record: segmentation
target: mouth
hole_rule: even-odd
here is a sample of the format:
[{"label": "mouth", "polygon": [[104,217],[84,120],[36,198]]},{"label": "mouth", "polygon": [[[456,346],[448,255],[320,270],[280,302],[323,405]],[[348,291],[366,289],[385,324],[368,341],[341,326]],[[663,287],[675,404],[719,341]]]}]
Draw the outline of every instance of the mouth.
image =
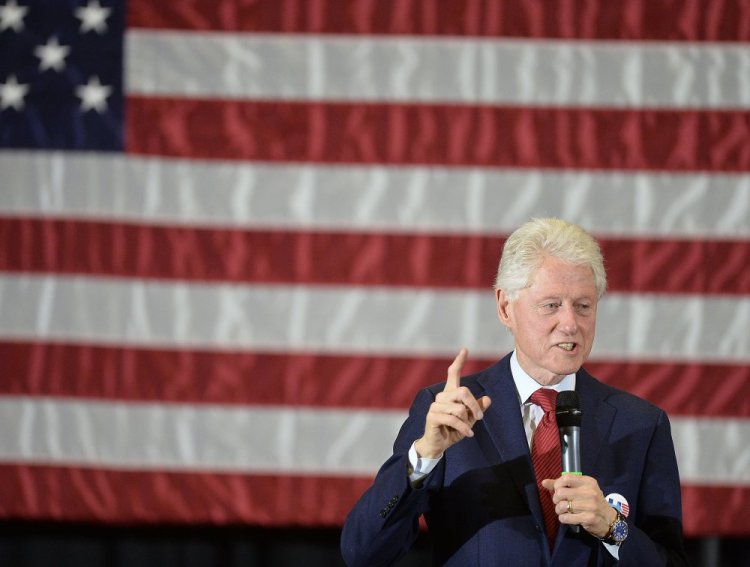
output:
[{"label": "mouth", "polygon": [[573,342],[565,342],[563,343],[558,343],[557,346],[562,349],[568,352],[571,352],[575,350],[577,345]]}]

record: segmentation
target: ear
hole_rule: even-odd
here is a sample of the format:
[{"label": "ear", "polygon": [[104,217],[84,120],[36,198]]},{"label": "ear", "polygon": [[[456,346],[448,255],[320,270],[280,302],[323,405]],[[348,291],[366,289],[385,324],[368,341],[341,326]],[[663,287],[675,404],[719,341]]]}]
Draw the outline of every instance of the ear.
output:
[{"label": "ear", "polygon": [[512,310],[511,303],[502,289],[495,290],[496,298],[497,315],[501,323],[508,328],[512,328]]}]

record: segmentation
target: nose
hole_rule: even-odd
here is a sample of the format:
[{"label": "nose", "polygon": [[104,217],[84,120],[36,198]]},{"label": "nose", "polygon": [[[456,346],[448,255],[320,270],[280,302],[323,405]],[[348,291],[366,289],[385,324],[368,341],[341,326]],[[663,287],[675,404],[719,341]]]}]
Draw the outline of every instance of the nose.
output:
[{"label": "nose", "polygon": [[558,327],[564,334],[572,335],[576,333],[578,325],[577,322],[577,315],[574,306],[569,304],[563,304],[558,311],[559,316]]}]

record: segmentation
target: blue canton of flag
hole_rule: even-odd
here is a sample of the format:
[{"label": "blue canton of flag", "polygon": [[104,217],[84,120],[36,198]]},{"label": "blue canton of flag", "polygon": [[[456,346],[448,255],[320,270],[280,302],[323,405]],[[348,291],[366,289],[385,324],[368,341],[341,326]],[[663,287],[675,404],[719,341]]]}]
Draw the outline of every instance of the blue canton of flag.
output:
[{"label": "blue canton of flag", "polygon": [[124,2],[101,2],[94,0],[0,0],[0,41],[0,147],[24,148],[121,150],[123,146],[123,37],[125,14]]}]

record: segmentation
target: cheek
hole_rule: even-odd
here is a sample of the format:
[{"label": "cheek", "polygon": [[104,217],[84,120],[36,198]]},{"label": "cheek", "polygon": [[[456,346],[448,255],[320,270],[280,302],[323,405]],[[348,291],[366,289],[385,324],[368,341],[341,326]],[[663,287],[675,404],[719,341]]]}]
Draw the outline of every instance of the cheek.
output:
[{"label": "cheek", "polygon": [[596,319],[595,315],[592,317],[587,318],[582,322],[581,327],[587,336],[593,336],[595,332],[596,323]]},{"label": "cheek", "polygon": [[522,331],[522,336],[531,342],[533,347],[541,350],[549,341],[548,337],[554,332],[554,326],[547,325],[540,322],[528,323],[523,326]]},{"label": "cheek", "polygon": [[587,353],[590,352],[593,346],[594,339],[595,333],[595,325],[587,325],[582,331],[582,336]]}]

